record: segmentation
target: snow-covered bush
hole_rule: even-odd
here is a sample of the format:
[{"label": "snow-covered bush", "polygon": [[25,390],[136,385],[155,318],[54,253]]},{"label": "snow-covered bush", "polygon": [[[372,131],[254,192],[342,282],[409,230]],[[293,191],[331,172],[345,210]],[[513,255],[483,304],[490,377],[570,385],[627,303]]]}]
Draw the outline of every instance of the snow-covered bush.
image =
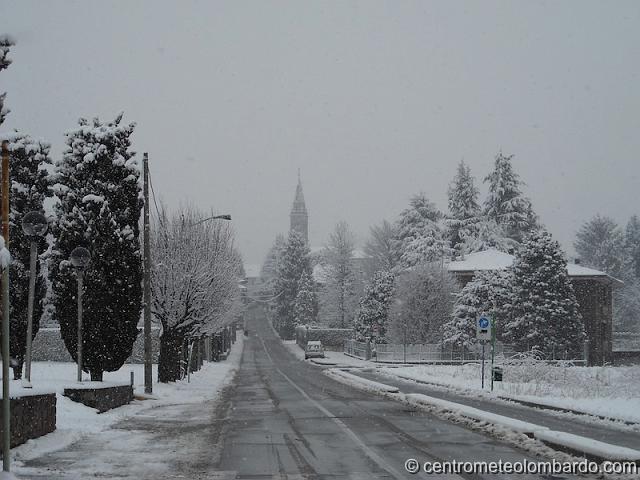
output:
[{"label": "snow-covered bush", "polygon": [[363,298],[361,298],[356,323],[355,321],[356,337],[357,341],[365,341],[370,338],[376,343],[387,343],[387,336],[389,309],[391,305],[394,289],[395,279],[392,273],[388,271],[378,271],[374,275],[370,283],[365,286]]},{"label": "snow-covered bush", "polygon": [[494,321],[498,338],[500,339],[503,326],[508,320],[510,313],[511,287],[513,276],[511,270],[503,271],[497,270],[493,271],[479,271],[470,282],[465,285],[461,291],[457,294],[452,318],[443,327],[443,344],[452,345],[469,349],[477,344],[476,335],[476,321],[483,314],[489,315]]}]

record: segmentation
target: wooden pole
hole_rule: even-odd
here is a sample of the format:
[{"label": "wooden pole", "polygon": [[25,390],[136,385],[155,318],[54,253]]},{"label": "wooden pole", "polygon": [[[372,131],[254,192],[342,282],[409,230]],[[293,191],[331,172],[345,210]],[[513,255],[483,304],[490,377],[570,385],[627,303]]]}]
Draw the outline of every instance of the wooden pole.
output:
[{"label": "wooden pole", "polygon": [[[11,437],[10,430],[10,375],[9,371],[10,359],[10,323],[9,312],[10,308],[9,299],[9,265],[2,271],[2,305],[3,309],[2,326],[2,344],[3,400],[2,404],[3,416],[3,437],[2,441],[3,461],[3,471],[10,472],[10,441]],[[3,140],[2,145],[2,232],[5,243],[5,248],[9,249],[9,191],[10,187],[9,176],[9,157],[8,142]]]}]

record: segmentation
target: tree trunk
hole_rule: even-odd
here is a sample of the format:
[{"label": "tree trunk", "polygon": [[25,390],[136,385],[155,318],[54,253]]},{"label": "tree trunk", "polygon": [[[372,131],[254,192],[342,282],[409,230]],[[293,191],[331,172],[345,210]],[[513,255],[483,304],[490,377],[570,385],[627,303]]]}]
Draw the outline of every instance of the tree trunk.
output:
[{"label": "tree trunk", "polygon": [[18,380],[22,379],[23,371],[23,362],[21,361],[15,360],[15,363],[11,361],[13,372],[14,380]]},{"label": "tree trunk", "polygon": [[184,339],[184,335],[176,331],[166,330],[160,338],[160,348],[158,366],[158,381],[162,383],[173,382],[180,379],[180,366],[182,359],[182,346]]},{"label": "tree trunk", "polygon": [[198,358],[199,342],[195,339],[192,344],[190,357],[188,360],[189,362],[188,367],[190,373],[195,373],[198,369]]}]

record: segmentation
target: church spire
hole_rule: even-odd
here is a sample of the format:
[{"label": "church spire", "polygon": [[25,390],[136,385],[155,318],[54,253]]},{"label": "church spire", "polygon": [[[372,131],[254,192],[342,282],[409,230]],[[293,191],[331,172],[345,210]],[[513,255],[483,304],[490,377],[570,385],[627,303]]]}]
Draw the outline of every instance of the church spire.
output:
[{"label": "church spire", "polygon": [[298,183],[296,189],[295,196],[290,215],[290,228],[297,231],[302,235],[306,242],[308,242],[308,215],[304,198],[300,174],[300,170],[298,168]]}]

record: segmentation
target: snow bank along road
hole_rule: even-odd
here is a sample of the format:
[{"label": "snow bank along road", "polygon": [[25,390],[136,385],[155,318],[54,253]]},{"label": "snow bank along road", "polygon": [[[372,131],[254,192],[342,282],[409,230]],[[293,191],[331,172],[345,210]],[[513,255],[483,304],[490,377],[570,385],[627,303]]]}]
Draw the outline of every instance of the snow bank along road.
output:
[{"label": "snow bank along road", "polygon": [[437,399],[453,402],[478,409],[493,414],[499,415],[542,426],[554,431],[565,432],[625,448],[640,449],[640,432],[621,424],[616,426],[611,422],[594,420],[593,417],[530,408],[513,402],[503,401],[497,401],[477,396],[465,396],[446,389],[419,383],[389,375],[382,375],[371,369],[364,369],[351,372],[367,381],[381,382],[396,388],[406,394],[424,394]]},{"label": "snow bank along road", "polygon": [[[386,478],[416,478],[405,470],[405,462],[411,458],[423,463],[445,460],[468,461],[535,461],[539,459],[489,437],[435,417],[429,414],[388,399],[355,389],[323,375],[320,368],[297,359],[281,344],[263,318],[254,318],[249,321],[250,338],[246,341],[242,364],[233,386],[224,393],[219,412],[228,419],[222,429],[222,449],[215,478],[261,479],[266,478],[344,478],[363,479]],[[496,475],[461,474],[439,476],[436,478],[496,478]],[[550,478],[536,475],[521,475],[517,478]]]}]

